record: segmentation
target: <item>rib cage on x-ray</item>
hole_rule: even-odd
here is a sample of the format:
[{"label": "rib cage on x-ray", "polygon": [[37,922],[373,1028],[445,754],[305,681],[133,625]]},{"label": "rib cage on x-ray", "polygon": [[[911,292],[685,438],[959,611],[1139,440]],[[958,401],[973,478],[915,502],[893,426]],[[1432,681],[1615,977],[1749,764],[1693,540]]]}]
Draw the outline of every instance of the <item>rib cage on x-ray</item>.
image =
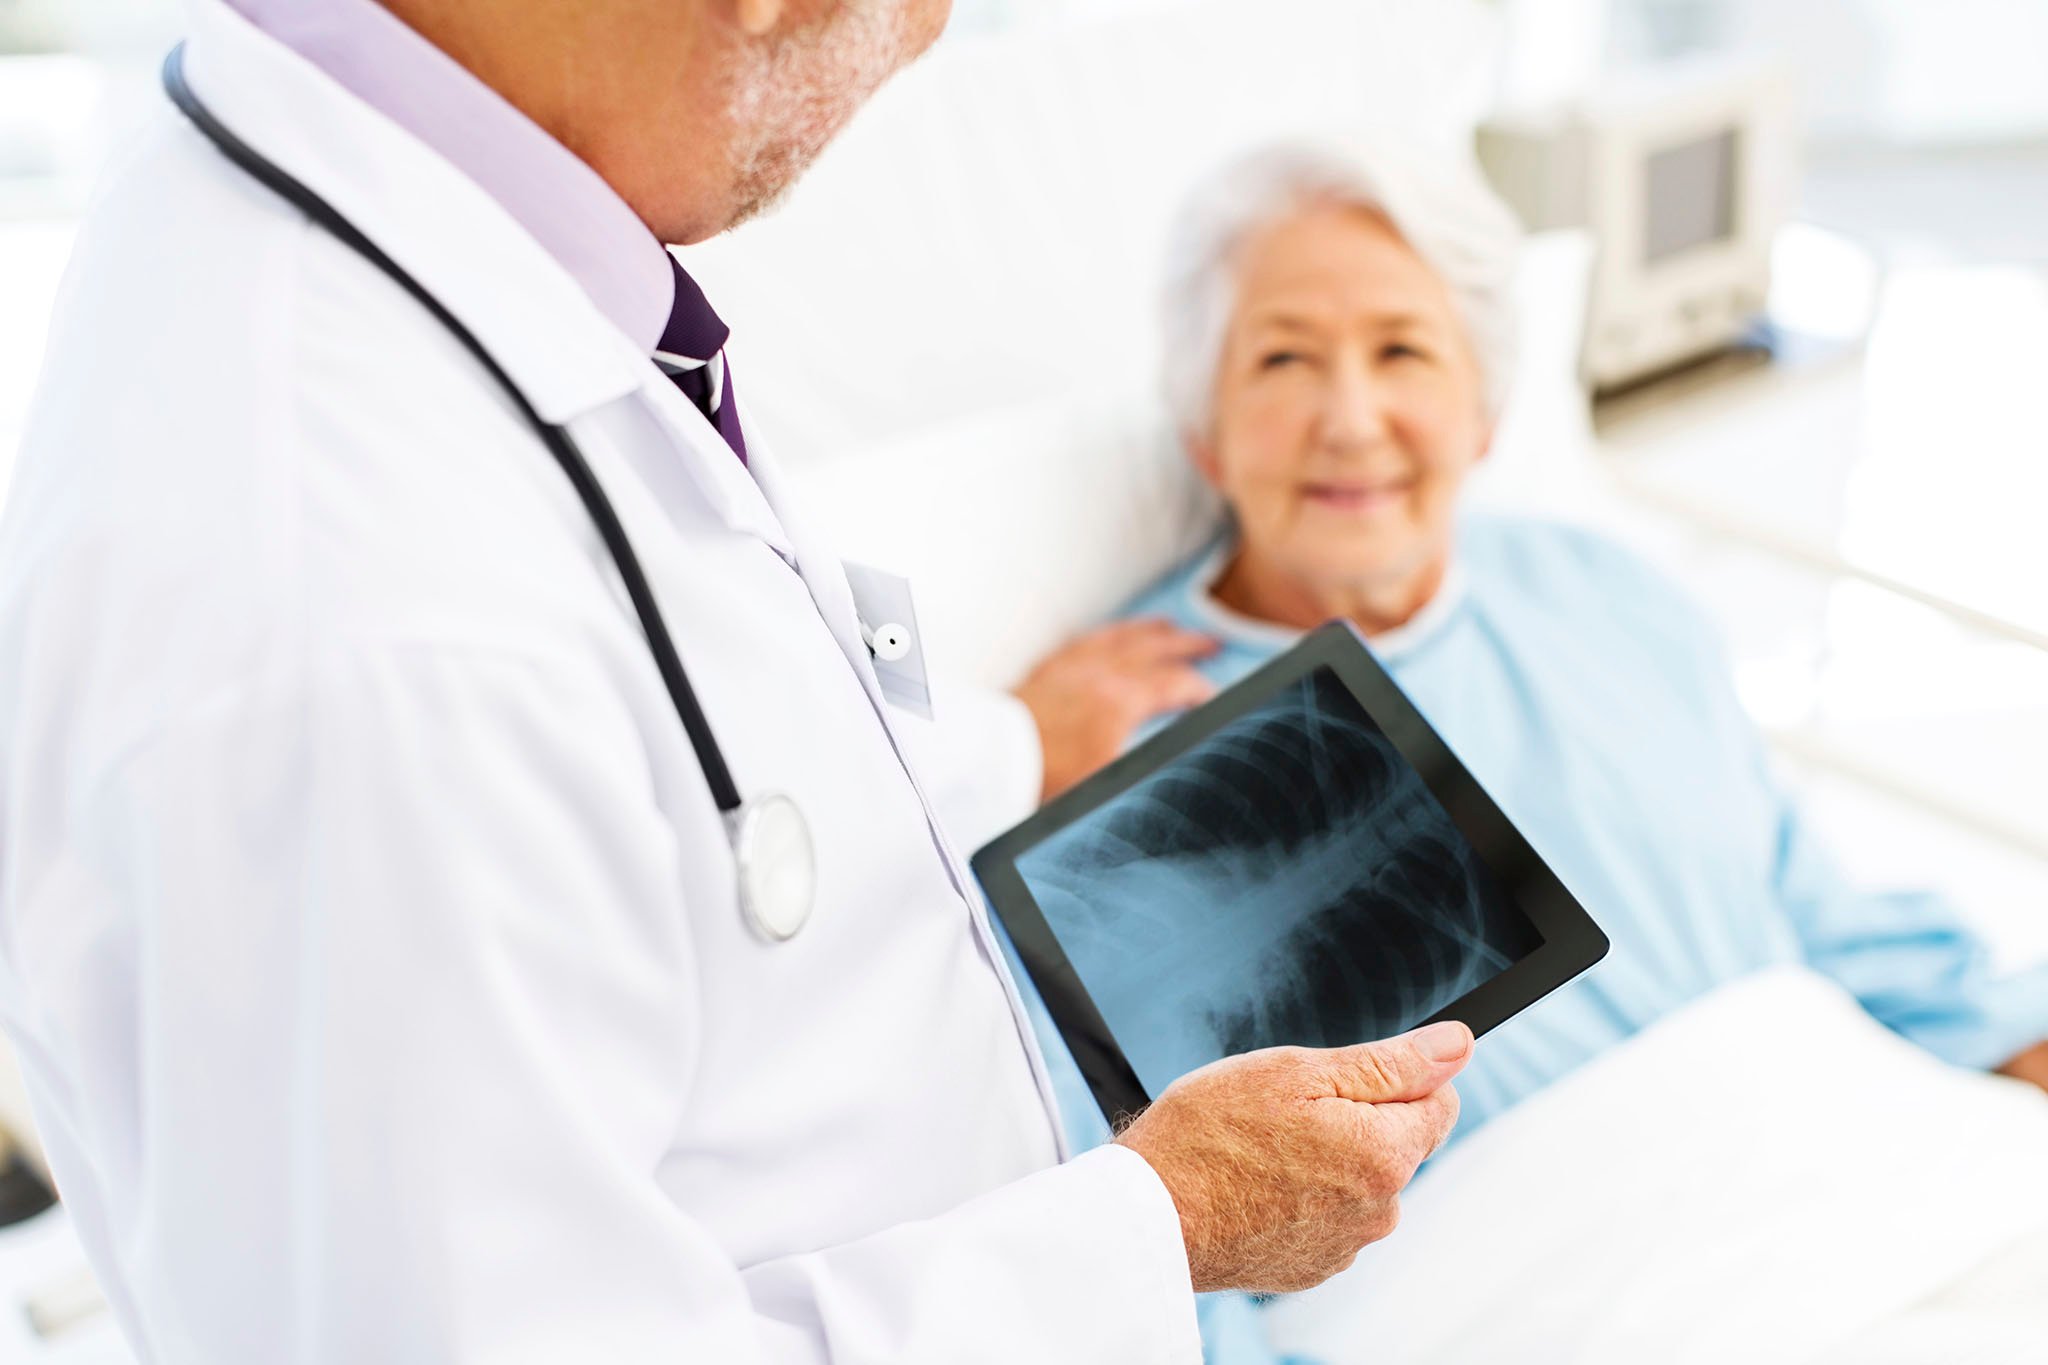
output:
[{"label": "rib cage on x-ray", "polygon": [[1149,1091],[1215,1056],[1278,1044],[1335,1046],[1400,1032],[1448,1005],[1537,946],[1535,930],[1500,890],[1422,781],[1335,678],[1320,669],[1029,852],[1017,864],[1092,997]]}]

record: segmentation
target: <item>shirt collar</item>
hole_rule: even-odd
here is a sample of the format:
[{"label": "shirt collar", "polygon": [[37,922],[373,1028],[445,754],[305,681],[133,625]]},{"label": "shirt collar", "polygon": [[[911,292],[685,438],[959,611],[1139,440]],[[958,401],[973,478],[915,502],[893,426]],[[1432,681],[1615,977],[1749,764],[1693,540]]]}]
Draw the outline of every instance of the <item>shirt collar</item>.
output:
[{"label": "shirt collar", "polygon": [[[1197,565],[1188,582],[1186,604],[1193,619],[1225,641],[1267,651],[1283,650],[1298,642],[1306,632],[1248,616],[1227,607],[1214,596],[1214,587],[1228,566],[1237,545],[1234,537],[1226,536],[1219,540]],[[1440,632],[1466,600],[1467,577],[1461,561],[1454,557],[1438,590],[1410,620],[1400,626],[1366,636],[1373,652],[1383,663],[1393,661],[1420,648]]]},{"label": "shirt collar", "polygon": [[220,0],[191,0],[192,23],[184,67],[193,91],[244,143],[317,194],[424,286],[502,365],[544,421],[560,425],[630,393],[673,388],[649,362],[647,350],[610,321],[572,275],[484,189],[415,137]]},{"label": "shirt collar", "polygon": [[601,313],[648,354],[657,348],[670,322],[677,267],[657,238],[597,172],[468,70],[373,0],[226,0],[245,18],[445,159],[484,190],[578,282]]}]

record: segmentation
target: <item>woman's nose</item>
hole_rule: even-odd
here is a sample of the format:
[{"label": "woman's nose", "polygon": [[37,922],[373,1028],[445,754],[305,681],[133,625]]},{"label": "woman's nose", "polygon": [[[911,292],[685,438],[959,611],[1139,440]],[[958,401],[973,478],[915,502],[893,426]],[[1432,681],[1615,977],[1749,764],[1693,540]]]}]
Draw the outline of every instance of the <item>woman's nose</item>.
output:
[{"label": "woman's nose", "polygon": [[1345,365],[1334,368],[1326,397],[1323,424],[1324,441],[1336,449],[1369,448],[1386,437],[1388,428],[1385,395],[1379,385],[1359,366]]}]

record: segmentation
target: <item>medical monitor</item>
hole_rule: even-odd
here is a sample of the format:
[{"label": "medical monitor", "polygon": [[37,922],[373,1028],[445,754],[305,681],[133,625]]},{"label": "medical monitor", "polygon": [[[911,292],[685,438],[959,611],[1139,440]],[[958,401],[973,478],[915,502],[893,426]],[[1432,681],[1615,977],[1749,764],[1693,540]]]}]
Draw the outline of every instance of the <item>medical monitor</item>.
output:
[{"label": "medical monitor", "polygon": [[1682,252],[1727,241],[1737,232],[1738,179],[1742,155],[1742,134],[1738,128],[1723,128],[1652,150],[1646,157],[1641,211],[1643,223],[1643,256],[1649,266]]},{"label": "medical monitor", "polygon": [[1599,929],[1380,668],[1357,633],[1342,624],[1325,628],[1208,704],[1188,714],[975,855],[974,866],[1003,925],[1106,1117],[1136,1114],[1174,1078],[1220,1057],[1276,1045],[1335,1047],[1391,1036],[1435,1019],[1458,1018],[1482,1034],[1599,960],[1607,946]]},{"label": "medical monitor", "polygon": [[1789,75],[1774,61],[1704,60],[1620,76],[1562,107],[1498,113],[1479,129],[1476,149],[1489,178],[1531,230],[1588,229],[1596,248],[1580,363],[1583,379],[1596,395],[1608,394],[1746,342],[1768,310],[1773,244],[1789,213],[1796,181],[1797,141]]}]

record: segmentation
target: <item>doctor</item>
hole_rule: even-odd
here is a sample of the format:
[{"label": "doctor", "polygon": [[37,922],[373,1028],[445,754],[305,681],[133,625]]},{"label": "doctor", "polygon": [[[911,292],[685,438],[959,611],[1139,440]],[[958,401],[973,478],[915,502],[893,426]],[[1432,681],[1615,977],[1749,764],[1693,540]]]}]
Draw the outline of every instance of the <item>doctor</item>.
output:
[{"label": "doctor", "polygon": [[871,89],[942,26],[945,0],[200,1],[163,121],[119,170],[80,237],[0,542],[0,1011],[20,1047],[63,1195],[128,1333],[147,1362],[1179,1362],[1199,1359],[1190,1290],[1308,1286],[1394,1226],[1399,1188],[1451,1125],[1470,1036],[1458,1024],[1344,1052],[1259,1054],[1196,1073],[1108,1146],[1060,1166],[1043,1070],[962,870],[898,755],[846,574],[807,530],[744,412],[744,357],[727,367],[725,325],[657,243],[698,241],[741,220],[787,185]]}]

